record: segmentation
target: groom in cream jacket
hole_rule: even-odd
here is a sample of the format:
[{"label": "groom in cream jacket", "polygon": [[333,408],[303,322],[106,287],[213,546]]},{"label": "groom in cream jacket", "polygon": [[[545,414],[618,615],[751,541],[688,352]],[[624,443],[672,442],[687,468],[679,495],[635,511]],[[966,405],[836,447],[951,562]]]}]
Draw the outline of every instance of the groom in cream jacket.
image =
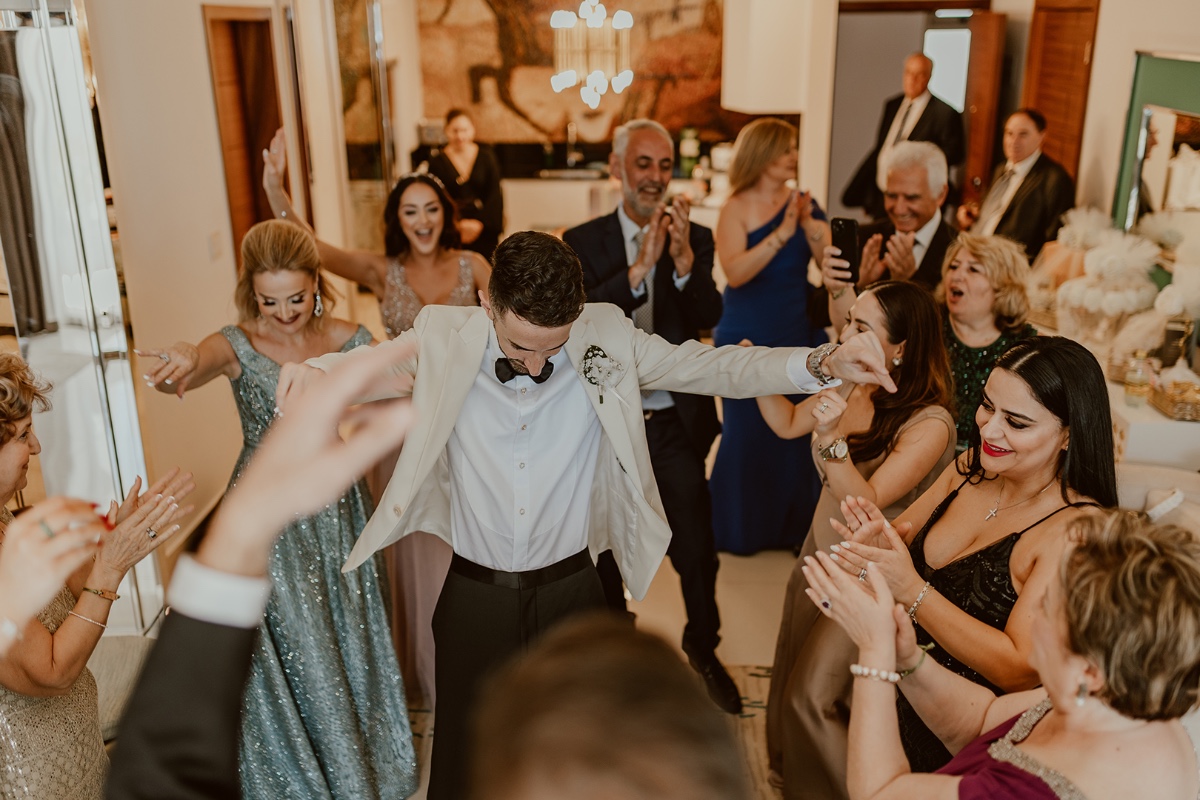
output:
[{"label": "groom in cream jacket", "polygon": [[[376,381],[363,401],[411,395],[416,419],[383,497],[348,558],[345,569],[357,568],[380,549],[415,531],[428,531],[450,542],[455,554],[434,615],[437,711],[429,799],[456,800],[466,796],[470,715],[483,678],[553,624],[583,610],[605,606],[594,564],[596,554],[611,548],[631,593],[644,597],[671,539],[648,454],[641,403],[642,389],[740,397],[815,391],[837,380],[881,384],[893,391],[878,340],[867,332],[838,347],[776,349],[731,347],[716,349],[691,341],[677,346],[639,330],[617,306],[586,303],[580,262],[569,246],[549,235],[523,231],[498,245],[488,292],[480,308],[428,306],[418,315],[413,328],[379,348],[409,348],[410,354]],[[286,414],[289,400],[318,372],[359,351],[284,366],[279,383],[278,405]]]}]

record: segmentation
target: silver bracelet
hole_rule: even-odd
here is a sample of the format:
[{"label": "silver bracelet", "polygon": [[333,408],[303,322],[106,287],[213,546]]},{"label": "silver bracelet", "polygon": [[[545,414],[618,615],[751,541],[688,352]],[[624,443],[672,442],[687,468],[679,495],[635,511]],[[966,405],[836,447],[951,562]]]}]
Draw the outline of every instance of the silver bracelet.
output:
[{"label": "silver bracelet", "polygon": [[927,581],[914,602],[909,608],[907,612],[911,622],[916,623],[916,613],[919,607],[925,598],[931,587],[931,583]]},{"label": "silver bracelet", "polygon": [[70,616],[74,616],[86,622],[88,622],[101,628],[102,629],[106,629],[107,625],[105,624],[81,615],[71,610],[69,613]]}]

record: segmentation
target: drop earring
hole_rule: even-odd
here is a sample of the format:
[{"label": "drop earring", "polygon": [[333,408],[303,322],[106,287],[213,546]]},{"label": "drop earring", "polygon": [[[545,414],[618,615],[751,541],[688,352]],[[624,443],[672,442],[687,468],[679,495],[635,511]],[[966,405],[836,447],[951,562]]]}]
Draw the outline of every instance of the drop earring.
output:
[{"label": "drop earring", "polygon": [[1082,708],[1085,704],[1089,694],[1087,685],[1085,681],[1081,680],[1078,687],[1075,699],[1075,705]]},{"label": "drop earring", "polygon": [[323,303],[319,289],[315,291],[314,315],[318,317],[322,316],[324,312]]}]

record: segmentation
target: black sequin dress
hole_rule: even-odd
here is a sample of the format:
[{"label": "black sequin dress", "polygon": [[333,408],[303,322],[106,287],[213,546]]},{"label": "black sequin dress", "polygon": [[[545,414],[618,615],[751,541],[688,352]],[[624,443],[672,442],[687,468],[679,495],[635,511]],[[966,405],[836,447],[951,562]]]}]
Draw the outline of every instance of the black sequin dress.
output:
[{"label": "black sequin dress", "polygon": [[[931,528],[940,519],[969,479],[965,480],[942,500],[908,548],[916,571],[938,593],[968,614],[998,630],[1004,629],[1018,596],[1012,581],[1010,563],[1014,547],[1023,534],[1073,505],[1065,504],[1021,530],[1007,535],[987,546],[966,554],[939,568],[931,568],[925,558],[924,545]],[[927,727],[902,693],[897,695],[897,708],[901,738],[913,772],[934,772],[949,762],[952,756],[934,733]],[[934,647],[928,655],[948,669],[998,694],[1005,693],[975,670],[950,655],[941,647]],[[932,636],[918,623],[915,628],[918,645],[937,644]]]},{"label": "black sequin dress", "polygon": [[[272,550],[269,568],[273,589],[253,655],[243,703],[240,772],[244,799],[302,798],[317,800],[370,800],[408,797],[416,788],[418,777],[402,679],[389,632],[378,567],[374,559],[343,575],[340,569],[372,511],[365,485],[360,479],[339,499],[309,517],[300,517],[286,527]],[[230,483],[235,486],[272,421],[280,365],[255,349],[239,326],[227,326],[221,331],[233,348],[243,372],[232,384],[246,442]],[[372,335],[360,325],[341,352],[369,343]]]}]

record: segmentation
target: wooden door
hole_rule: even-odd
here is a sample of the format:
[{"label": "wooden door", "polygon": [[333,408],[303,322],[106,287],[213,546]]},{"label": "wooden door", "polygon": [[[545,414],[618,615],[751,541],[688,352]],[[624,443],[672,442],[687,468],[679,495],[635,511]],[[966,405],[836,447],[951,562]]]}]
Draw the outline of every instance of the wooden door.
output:
[{"label": "wooden door", "polygon": [[240,245],[245,234],[255,223],[274,217],[262,186],[263,152],[282,123],[272,37],[270,8],[204,6],[210,62],[232,228],[234,249],[240,267]]},{"label": "wooden door", "polygon": [[1036,0],[1031,27],[1021,106],[1036,108],[1047,118],[1047,135],[1042,151],[1061,164],[1074,179],[1077,170],[1090,80],[1091,64],[1099,0]]},{"label": "wooden door", "polygon": [[967,152],[961,184],[963,201],[979,202],[991,176],[996,133],[999,92],[1005,43],[1006,14],[976,11],[969,21],[971,37],[964,118],[967,135]]}]

